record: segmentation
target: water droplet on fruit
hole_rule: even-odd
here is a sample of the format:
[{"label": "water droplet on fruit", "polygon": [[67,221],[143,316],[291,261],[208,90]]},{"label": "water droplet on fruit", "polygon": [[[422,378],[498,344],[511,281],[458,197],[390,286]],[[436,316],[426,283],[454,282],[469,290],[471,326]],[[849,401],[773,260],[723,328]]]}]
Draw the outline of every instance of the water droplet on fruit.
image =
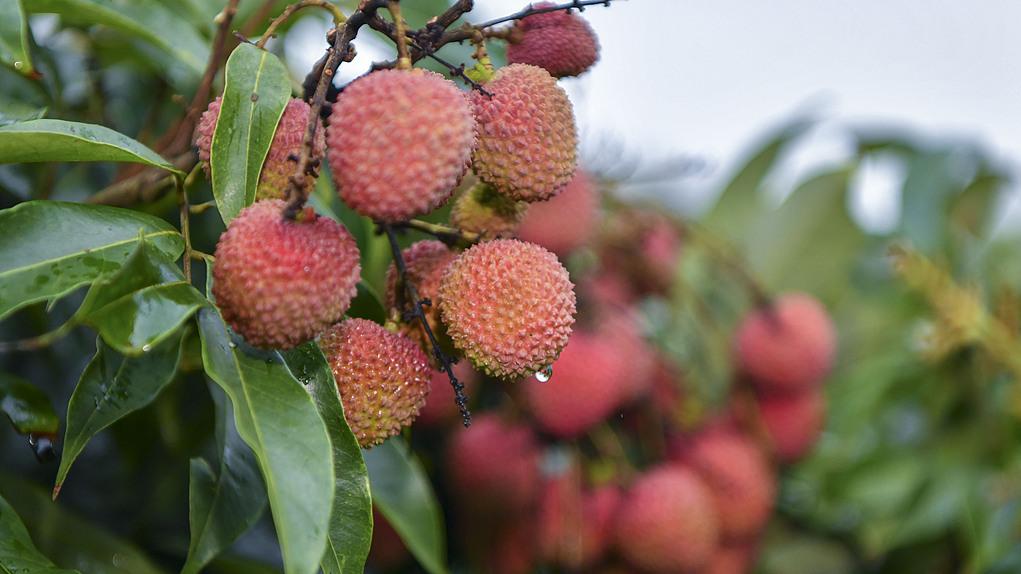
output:
[{"label": "water droplet on fruit", "polygon": [[535,378],[541,383],[546,383],[550,381],[553,375],[553,368],[552,364],[544,367],[540,370],[535,373]]}]

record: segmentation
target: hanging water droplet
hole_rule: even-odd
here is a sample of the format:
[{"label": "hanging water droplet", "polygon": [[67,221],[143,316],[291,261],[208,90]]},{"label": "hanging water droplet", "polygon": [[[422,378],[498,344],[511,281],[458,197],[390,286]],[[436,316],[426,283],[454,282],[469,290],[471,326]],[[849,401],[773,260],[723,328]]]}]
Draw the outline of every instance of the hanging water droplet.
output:
[{"label": "hanging water droplet", "polygon": [[535,373],[535,378],[541,383],[546,383],[550,381],[552,377],[553,373],[553,368],[552,364],[544,367],[539,371]]},{"label": "hanging water droplet", "polygon": [[24,63],[20,61],[15,61],[14,64],[15,69],[19,70],[19,71],[23,69],[24,67]]}]

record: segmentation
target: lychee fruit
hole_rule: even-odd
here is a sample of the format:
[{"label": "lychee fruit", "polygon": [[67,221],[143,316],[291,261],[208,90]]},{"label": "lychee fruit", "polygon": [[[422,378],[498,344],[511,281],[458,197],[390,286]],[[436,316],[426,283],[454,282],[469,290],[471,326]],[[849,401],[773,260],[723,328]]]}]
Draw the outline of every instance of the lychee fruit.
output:
[{"label": "lychee fruit", "polygon": [[743,320],[736,334],[736,352],[740,367],[764,393],[796,392],[821,383],[831,367],[835,351],[836,337],[834,327],[824,307],[814,297],[799,293],[781,295],[767,307],[752,312]]},{"label": "lychee fruit", "polygon": [[528,427],[505,421],[493,414],[478,415],[469,429],[459,427],[451,439],[447,453],[446,464],[452,489],[471,511],[478,513],[512,515],[528,511],[537,498],[540,478],[539,469],[540,451],[537,441]]},{"label": "lychee fruit", "polygon": [[343,90],[330,115],[327,133],[328,159],[341,198],[353,211],[381,222],[401,222],[429,212],[446,202],[467,169],[475,137],[475,123],[468,101],[456,85],[439,74],[421,69],[408,70],[380,70],[354,81]]},{"label": "lychee fruit", "polygon": [[[407,273],[406,278],[413,283],[420,298],[428,300],[430,305],[424,307],[426,318],[430,328],[437,337],[442,338],[444,330],[440,321],[439,302],[440,296],[439,289],[442,278],[447,268],[458,255],[441,242],[436,240],[426,240],[417,242],[401,251]],[[402,314],[412,310],[412,304],[407,298],[404,286],[398,284],[399,275],[395,265],[391,262],[386,275],[385,301],[389,309],[398,309]],[[430,349],[430,344],[417,319],[402,326],[402,332],[416,341],[425,349]]]},{"label": "lychee fruit", "polygon": [[630,308],[615,308],[606,307],[600,315],[599,331],[602,337],[608,341],[614,355],[623,363],[627,364],[627,371],[618,382],[620,388],[622,402],[631,402],[645,396],[651,392],[656,359],[655,351],[645,339],[637,310]]},{"label": "lychee fruit", "polygon": [[608,418],[622,402],[624,378],[628,376],[628,362],[626,357],[618,353],[611,340],[582,330],[577,330],[572,333],[566,346],[553,366],[552,378],[544,384],[532,378],[524,382],[524,393],[528,406],[528,410],[542,430],[556,437],[565,439],[580,436],[593,426]]},{"label": "lychee fruit", "polygon": [[770,395],[759,397],[759,407],[760,419],[777,459],[785,463],[792,463],[798,461],[810,452],[819,438],[825,422],[826,404],[824,395],[819,388],[810,388],[797,393],[782,395]]},{"label": "lychee fruit", "polygon": [[490,185],[479,182],[456,199],[450,212],[450,221],[453,226],[463,231],[479,234],[482,239],[488,240],[496,238],[513,236],[524,214],[527,204],[517,201],[499,193]]},{"label": "lychee fruit", "polygon": [[616,547],[621,555],[636,567],[654,574],[670,574],[696,571],[708,564],[718,543],[718,520],[710,492],[698,476],[692,471],[683,467],[671,466],[654,469],[641,476],[632,486],[621,505],[616,517],[615,538]]},{"label": "lychee fruit", "polygon": [[[554,77],[577,76],[588,70],[598,60],[599,48],[596,36],[589,24],[577,14],[565,11],[554,11],[527,16],[515,24],[507,51],[508,63],[530,64],[544,68]],[[534,3],[533,8],[543,8],[553,6],[552,2]]]},{"label": "lychee fruit", "polygon": [[[262,167],[256,193],[256,200],[273,199],[283,199],[290,177],[295,174],[296,163],[290,158],[299,156],[302,151],[302,144],[309,120],[310,106],[301,99],[293,98],[287,104],[280,119]],[[200,161],[208,174],[210,170],[210,157],[211,145],[221,107],[222,98],[218,97],[210,103],[207,109],[201,116],[194,135],[194,142],[197,147]],[[316,131],[313,146],[312,161],[319,161],[325,154],[325,137],[321,129]],[[314,176],[306,175],[308,187],[314,182]]]},{"label": "lychee fruit", "polygon": [[643,209],[628,209],[615,212],[601,238],[600,253],[603,272],[626,277],[631,290],[638,294],[668,294],[675,281],[675,276],[681,253],[681,237],[673,222],[662,213]]},{"label": "lychee fruit", "polygon": [[723,537],[730,540],[745,540],[759,533],[770,517],[775,497],[776,488],[773,470],[754,443],[737,432],[720,429],[701,433],[693,438],[684,461],[697,472],[712,493]]},{"label": "lychee fruit", "polygon": [[411,557],[409,552],[403,541],[386,518],[374,508],[373,513],[373,526],[371,547],[366,561],[377,571],[384,572],[396,571],[407,564]]},{"label": "lychee fruit", "polygon": [[518,238],[538,244],[563,257],[583,246],[589,241],[596,226],[599,199],[595,184],[585,171],[578,169],[571,180],[559,194],[545,201],[530,203],[518,229]]},{"label": "lychee fruit", "polygon": [[479,178],[510,198],[528,202],[545,200],[557,194],[570,180],[575,172],[577,137],[572,107],[566,93],[544,69],[526,64],[512,64],[498,70],[491,81],[484,85],[489,95],[474,90],[470,95],[477,123],[478,141],[473,157],[473,167]]},{"label": "lychee fruit", "polygon": [[531,375],[555,361],[570,335],[575,313],[575,294],[567,271],[554,254],[537,245],[511,239],[500,239],[473,245],[451,263],[442,279],[439,301],[442,319],[455,346],[481,371],[493,377],[513,378]]},{"label": "lychee fruit", "polygon": [[425,354],[413,341],[366,319],[350,318],[339,323],[323,333],[319,343],[332,369],[344,408],[346,420],[361,446],[365,448],[379,444],[413,422],[426,401],[431,373]]},{"label": "lychee fruit", "polygon": [[756,545],[749,543],[723,543],[717,548],[711,561],[703,574],[747,574],[751,572],[756,556]]},{"label": "lychee fruit", "polygon": [[[416,426],[427,427],[436,427],[448,424],[460,418],[460,410],[455,401],[455,395],[447,374],[443,371],[434,369],[431,378],[429,396],[416,421]],[[468,363],[462,361],[453,366],[453,371],[458,380],[465,386],[465,392],[468,397],[472,397],[478,381],[478,376]]]},{"label": "lychee fruit", "polygon": [[343,225],[307,209],[295,220],[286,219],[282,214],[286,204],[281,200],[265,200],[245,208],[232,221],[217,243],[213,273],[213,294],[224,318],[250,345],[266,348],[291,348],[311,339],[343,316],[355,294],[360,275],[359,252],[354,240]]},{"label": "lychee fruit", "polygon": [[572,571],[584,570],[599,561],[607,552],[613,531],[613,520],[621,500],[619,489],[612,484],[590,490],[582,489],[580,473],[573,469],[547,481],[541,495],[538,517],[538,526],[541,556],[547,563],[559,565]]}]

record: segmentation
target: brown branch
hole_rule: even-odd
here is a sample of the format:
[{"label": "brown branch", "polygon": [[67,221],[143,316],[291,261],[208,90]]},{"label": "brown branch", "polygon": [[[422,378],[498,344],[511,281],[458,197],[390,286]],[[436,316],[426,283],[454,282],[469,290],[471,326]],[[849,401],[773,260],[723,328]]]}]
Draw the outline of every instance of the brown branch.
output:
[{"label": "brown branch", "polygon": [[569,10],[576,9],[579,11],[584,11],[585,7],[595,5],[610,6],[612,0],[573,0],[573,1],[558,5],[537,8],[530,4],[527,8],[523,9],[516,13],[475,25],[479,29],[486,28],[507,22],[522,19],[532,15],[564,10]]},{"label": "brown branch", "polygon": [[314,7],[322,8],[328,11],[332,14],[334,21],[334,25],[337,26],[344,22],[345,17],[338,7],[327,0],[301,0],[287,6],[282,13],[271,22],[256,45],[257,48],[263,49],[268,40],[276,34],[277,28],[283,24],[297,12],[305,8]]}]

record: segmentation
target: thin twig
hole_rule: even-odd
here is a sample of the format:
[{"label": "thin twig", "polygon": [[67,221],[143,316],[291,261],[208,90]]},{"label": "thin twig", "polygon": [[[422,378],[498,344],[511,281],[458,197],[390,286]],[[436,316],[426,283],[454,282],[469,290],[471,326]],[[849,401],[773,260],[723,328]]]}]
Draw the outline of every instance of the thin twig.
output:
[{"label": "thin twig", "polygon": [[[130,177],[115,183],[107,187],[86,199],[87,203],[126,207],[141,203],[149,203],[158,200],[164,196],[167,191],[173,188],[175,176],[159,168],[149,168]],[[197,157],[193,152],[189,151],[175,158],[171,162],[176,168],[187,171],[192,170],[197,167]]]},{"label": "thin twig", "polygon": [[183,271],[186,281],[191,282],[191,253],[192,249],[190,235],[190,214],[189,201],[183,177],[178,176],[175,179],[176,190],[178,199],[181,231],[184,240],[183,267]]},{"label": "thin twig", "polygon": [[406,25],[402,17],[399,0],[389,0],[388,9],[393,19],[395,32],[395,41],[398,52],[397,69],[402,70],[407,70],[411,68],[412,64],[409,54],[408,47],[408,39],[406,33]]},{"label": "thin twig", "polygon": [[532,15],[564,10],[576,9],[583,12],[586,6],[598,5],[609,6],[613,0],[573,0],[573,1],[558,5],[537,8],[530,4],[527,8],[523,9],[516,13],[475,25],[476,28],[486,28],[507,22],[521,19]]},{"label": "thin twig", "polygon": [[476,243],[481,240],[481,235],[477,233],[465,231],[452,227],[416,219],[393,224],[393,227],[397,228],[412,229],[432,236],[440,240],[449,245],[455,245],[459,243],[469,245]]},{"label": "thin twig", "polygon": [[305,8],[314,7],[322,8],[328,11],[332,14],[334,21],[334,25],[338,26],[347,19],[337,6],[326,0],[301,0],[289,5],[271,22],[256,45],[257,48],[263,49],[268,40],[274,36],[278,27],[284,23],[297,12]]},{"label": "thin twig", "polygon": [[436,337],[431,328],[423,308],[423,301],[420,297],[415,286],[408,276],[406,265],[393,226],[386,224],[376,224],[384,231],[388,238],[395,266],[399,277],[411,306],[411,313],[420,323],[429,341],[434,357],[448,377],[455,393],[455,401],[461,413],[463,425],[467,428],[471,425],[471,414],[467,406],[467,398],[463,384],[457,378],[453,372],[454,361],[443,352]]}]

